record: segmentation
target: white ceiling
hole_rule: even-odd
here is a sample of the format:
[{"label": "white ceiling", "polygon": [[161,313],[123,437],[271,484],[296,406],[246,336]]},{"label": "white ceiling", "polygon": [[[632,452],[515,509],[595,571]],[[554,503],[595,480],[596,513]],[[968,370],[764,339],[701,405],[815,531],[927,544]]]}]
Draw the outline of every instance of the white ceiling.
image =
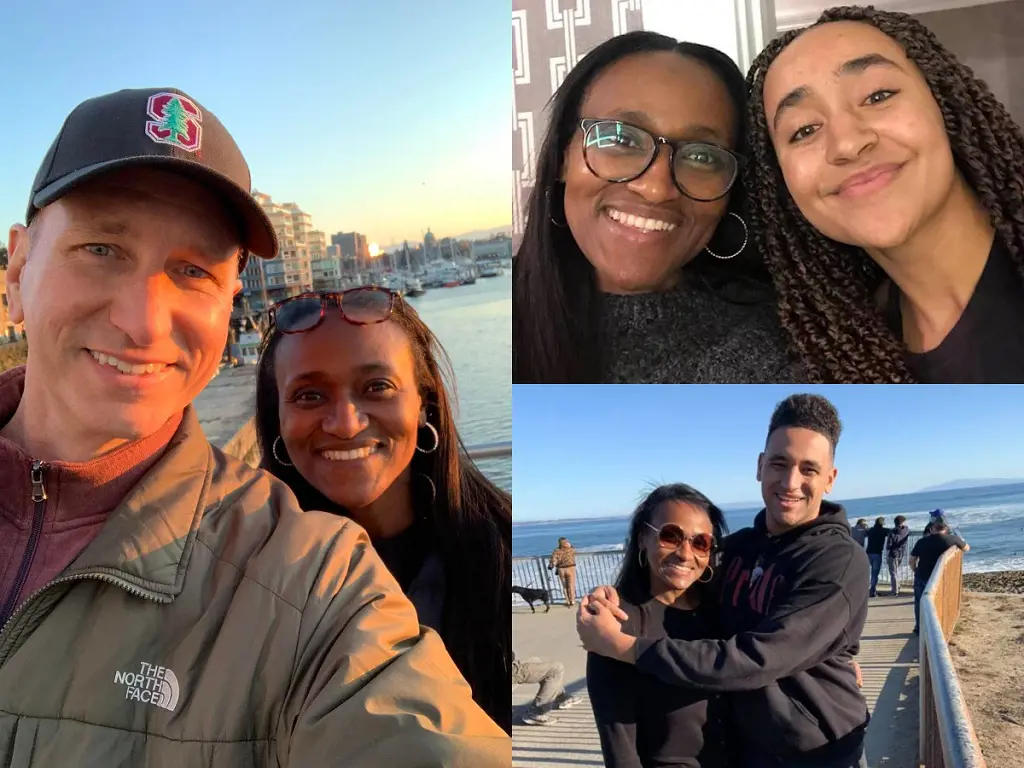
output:
[{"label": "white ceiling", "polygon": [[[844,3],[834,0],[774,0],[776,21],[778,32],[807,25],[813,22],[821,12],[830,7]],[[870,4],[880,9],[900,11],[914,14],[991,4],[998,2],[1019,2],[1023,0],[873,0]]]}]

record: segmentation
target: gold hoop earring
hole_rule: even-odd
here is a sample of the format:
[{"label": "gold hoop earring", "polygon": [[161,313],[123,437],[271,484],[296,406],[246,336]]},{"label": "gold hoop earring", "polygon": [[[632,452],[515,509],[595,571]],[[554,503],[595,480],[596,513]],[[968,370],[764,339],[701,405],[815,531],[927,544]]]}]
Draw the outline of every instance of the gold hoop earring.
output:
[{"label": "gold hoop earring", "polygon": [[642,569],[647,567],[647,563],[644,558],[645,550],[641,548],[638,551],[638,561],[641,568]]},{"label": "gold hoop earring", "polygon": [[708,564],[704,572],[710,574],[708,579],[704,580],[703,578],[699,578],[697,582],[704,584],[710,583],[714,577],[714,572],[712,566]]}]

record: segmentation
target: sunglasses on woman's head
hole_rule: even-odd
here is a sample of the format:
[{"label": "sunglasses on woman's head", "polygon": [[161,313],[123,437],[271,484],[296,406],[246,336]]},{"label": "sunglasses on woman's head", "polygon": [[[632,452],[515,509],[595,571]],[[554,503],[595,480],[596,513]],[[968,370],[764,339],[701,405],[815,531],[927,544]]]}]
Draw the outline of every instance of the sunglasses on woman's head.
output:
[{"label": "sunglasses on woman's head", "polygon": [[665,523],[659,529],[648,522],[644,524],[656,533],[661,547],[675,549],[681,546],[685,541],[689,541],[694,553],[706,555],[711,553],[715,545],[715,540],[712,535],[705,533],[688,534],[678,525],[674,523]]},{"label": "sunglasses on woman's head", "polygon": [[320,325],[328,309],[337,307],[343,319],[354,325],[368,325],[383,322],[391,316],[397,294],[385,288],[377,287],[361,287],[338,292],[308,293],[286,299],[276,304],[271,310],[271,320],[282,333],[289,334],[309,331]]}]

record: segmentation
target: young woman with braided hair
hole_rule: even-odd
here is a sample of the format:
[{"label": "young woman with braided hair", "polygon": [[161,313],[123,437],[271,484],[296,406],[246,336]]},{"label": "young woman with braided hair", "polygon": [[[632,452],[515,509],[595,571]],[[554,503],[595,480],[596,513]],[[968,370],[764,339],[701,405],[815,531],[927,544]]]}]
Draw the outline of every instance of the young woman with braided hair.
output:
[{"label": "young woman with braided hair", "polygon": [[1024,137],[1003,104],[922,25],[909,15],[847,6],[826,11],[813,27],[780,35],[757,57],[749,74],[751,232],[771,272],[778,297],[781,321],[793,348],[802,358],[809,381],[863,383],[941,382],[960,383],[1024,382]]}]

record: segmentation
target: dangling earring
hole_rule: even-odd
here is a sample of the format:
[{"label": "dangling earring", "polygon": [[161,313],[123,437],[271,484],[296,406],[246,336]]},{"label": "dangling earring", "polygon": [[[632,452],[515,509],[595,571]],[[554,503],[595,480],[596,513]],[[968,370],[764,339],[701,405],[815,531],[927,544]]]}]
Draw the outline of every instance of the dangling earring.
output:
[{"label": "dangling earring", "polygon": [[644,558],[645,550],[641,548],[638,552],[638,561],[642,570],[644,568],[648,565]]},{"label": "dangling earring", "polygon": [[[436,487],[430,476],[424,473],[417,473],[416,477],[422,478],[429,485],[431,492],[431,496],[430,509],[432,510],[436,503],[437,492],[436,491]],[[423,519],[427,519],[427,514],[420,515]]]},{"label": "dangling earring", "polygon": [[728,214],[734,217],[739,221],[743,228],[744,234],[743,243],[737,251],[730,255],[726,256],[720,255],[711,250],[708,246],[705,246],[705,250],[714,257],[723,260],[727,260],[733,258],[743,252],[748,242],[748,229],[744,220],[739,214],[729,211]]},{"label": "dangling earring", "polygon": [[709,583],[713,580],[713,576],[714,572],[712,567],[709,563],[704,572],[709,574],[709,578],[705,581],[703,578],[699,578],[697,582],[705,584]]},{"label": "dangling earring", "polygon": [[[561,228],[566,228],[568,225],[566,221],[559,222],[555,217],[553,212],[549,214],[549,219],[554,226]],[[553,209],[552,196],[552,189],[548,189],[545,194],[548,204],[549,209]],[[565,185],[561,182],[557,182],[556,187],[560,184]],[[564,216],[564,199],[563,201],[563,218]]]},{"label": "dangling earring", "polygon": [[428,449],[424,449],[419,446],[417,440],[416,450],[423,453],[430,454],[438,449],[440,440],[438,430],[430,423],[426,421],[422,427],[428,429],[433,435],[434,441],[433,446]]},{"label": "dangling earring", "polygon": [[272,453],[276,461],[282,465],[288,467],[293,467],[294,465],[282,459],[278,453],[278,443],[283,440],[279,434],[275,439],[272,445]]}]

